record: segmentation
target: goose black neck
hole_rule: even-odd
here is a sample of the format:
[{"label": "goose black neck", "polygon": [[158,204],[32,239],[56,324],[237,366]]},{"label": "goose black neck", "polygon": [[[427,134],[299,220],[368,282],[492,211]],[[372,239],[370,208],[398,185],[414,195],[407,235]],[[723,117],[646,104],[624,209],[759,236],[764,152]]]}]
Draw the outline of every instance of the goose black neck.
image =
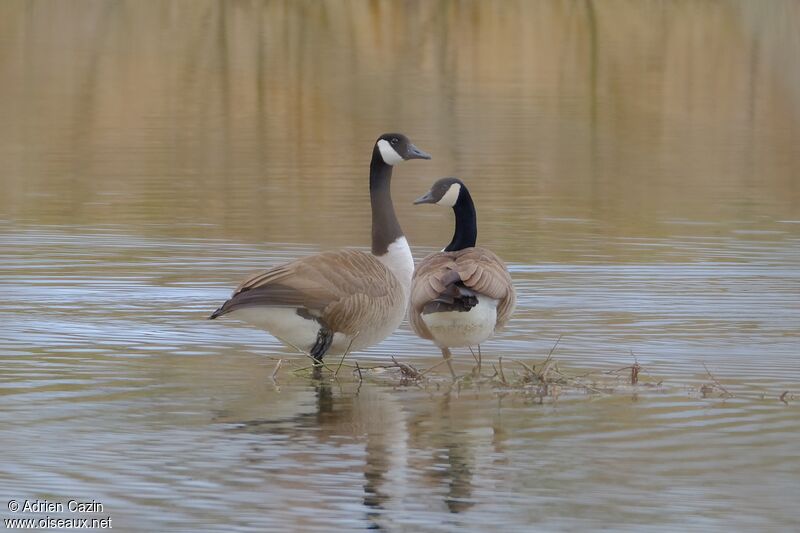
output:
[{"label": "goose black neck", "polygon": [[475,246],[477,237],[477,220],[476,211],[469,191],[462,185],[458,198],[453,207],[455,218],[455,230],[452,240],[443,251],[456,251]]},{"label": "goose black neck", "polygon": [[372,255],[380,256],[387,253],[389,245],[404,235],[396,216],[391,196],[391,186],[392,166],[385,163],[376,144],[374,149],[370,166],[370,195],[372,215]]}]

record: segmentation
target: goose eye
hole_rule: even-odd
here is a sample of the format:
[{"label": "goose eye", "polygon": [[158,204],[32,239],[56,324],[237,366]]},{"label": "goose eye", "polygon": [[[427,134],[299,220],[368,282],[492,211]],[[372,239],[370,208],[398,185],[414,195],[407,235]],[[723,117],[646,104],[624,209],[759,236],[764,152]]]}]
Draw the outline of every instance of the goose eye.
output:
[{"label": "goose eye", "polygon": [[396,138],[392,138],[391,140],[391,144],[396,145],[398,143],[398,139]]}]

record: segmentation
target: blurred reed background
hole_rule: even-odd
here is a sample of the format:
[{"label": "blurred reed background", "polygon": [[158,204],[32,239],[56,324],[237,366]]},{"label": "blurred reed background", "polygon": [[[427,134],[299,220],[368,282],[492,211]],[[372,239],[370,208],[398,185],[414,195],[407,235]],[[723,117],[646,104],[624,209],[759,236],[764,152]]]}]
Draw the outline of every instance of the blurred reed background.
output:
[{"label": "blurred reed background", "polygon": [[[558,260],[566,254],[543,226],[551,219],[591,219],[596,235],[661,236],[675,233],[674,221],[749,224],[800,217],[800,132],[799,5],[795,2],[505,2],[175,1],[8,1],[0,4],[0,159],[0,215],[27,223],[126,224],[138,231],[195,234],[195,225],[210,223],[203,235],[249,241],[299,241],[333,246],[367,243],[366,174],[371,141],[383,130],[401,130],[435,157],[431,164],[402,167],[395,180],[395,198],[413,243],[437,246],[446,240],[449,227],[431,227],[432,211],[410,208],[409,201],[441,175],[457,175],[470,182],[479,203],[481,237],[515,260]],[[508,239],[508,227],[524,240]],[[717,234],[725,228],[692,230]]]}]

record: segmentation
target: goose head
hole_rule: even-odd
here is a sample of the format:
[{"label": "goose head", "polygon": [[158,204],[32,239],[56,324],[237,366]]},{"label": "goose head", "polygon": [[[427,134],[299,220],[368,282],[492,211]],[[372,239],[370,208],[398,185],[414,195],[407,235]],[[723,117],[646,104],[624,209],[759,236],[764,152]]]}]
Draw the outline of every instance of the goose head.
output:
[{"label": "goose head", "polygon": [[460,179],[453,177],[446,177],[435,182],[426,194],[418,198],[413,202],[415,205],[422,204],[434,204],[446,207],[454,207],[462,193],[466,188]]},{"label": "goose head", "polygon": [[387,133],[380,136],[376,142],[375,148],[378,153],[385,164],[392,166],[403,161],[413,159],[431,159],[431,155],[417,148],[405,135],[397,133]]}]

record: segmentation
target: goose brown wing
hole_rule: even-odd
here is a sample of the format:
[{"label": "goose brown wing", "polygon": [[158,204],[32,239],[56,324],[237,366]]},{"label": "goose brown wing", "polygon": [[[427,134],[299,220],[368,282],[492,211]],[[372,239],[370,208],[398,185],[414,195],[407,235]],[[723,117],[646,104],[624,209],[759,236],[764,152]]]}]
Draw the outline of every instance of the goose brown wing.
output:
[{"label": "goose brown wing", "polygon": [[445,291],[448,276],[458,276],[454,268],[455,262],[450,252],[440,252],[425,257],[416,267],[412,280],[408,318],[413,330],[421,337],[427,339],[434,339],[422,318],[422,310],[424,306],[435,299]]},{"label": "goose brown wing", "polygon": [[459,274],[464,285],[476,292],[498,300],[496,331],[505,326],[514,310],[516,303],[516,296],[511,276],[504,262],[495,254],[489,250],[482,248],[469,248],[462,251],[456,262]]},{"label": "goose brown wing", "polygon": [[412,283],[409,319],[414,330],[424,338],[432,338],[421,318],[421,313],[425,305],[446,293],[448,286],[459,282],[472,291],[498,300],[496,329],[502,328],[508,321],[515,307],[516,299],[511,277],[503,261],[491,251],[481,248],[468,248],[453,252],[439,252],[426,257],[417,267]]},{"label": "goose brown wing", "polygon": [[210,317],[215,318],[242,308],[255,306],[303,308],[311,315],[319,318],[334,331],[356,334],[363,325],[365,320],[380,319],[388,310],[395,298],[402,297],[402,291],[396,278],[383,264],[370,254],[356,250],[337,250],[305,257],[254,275],[239,285],[230,299]]}]

